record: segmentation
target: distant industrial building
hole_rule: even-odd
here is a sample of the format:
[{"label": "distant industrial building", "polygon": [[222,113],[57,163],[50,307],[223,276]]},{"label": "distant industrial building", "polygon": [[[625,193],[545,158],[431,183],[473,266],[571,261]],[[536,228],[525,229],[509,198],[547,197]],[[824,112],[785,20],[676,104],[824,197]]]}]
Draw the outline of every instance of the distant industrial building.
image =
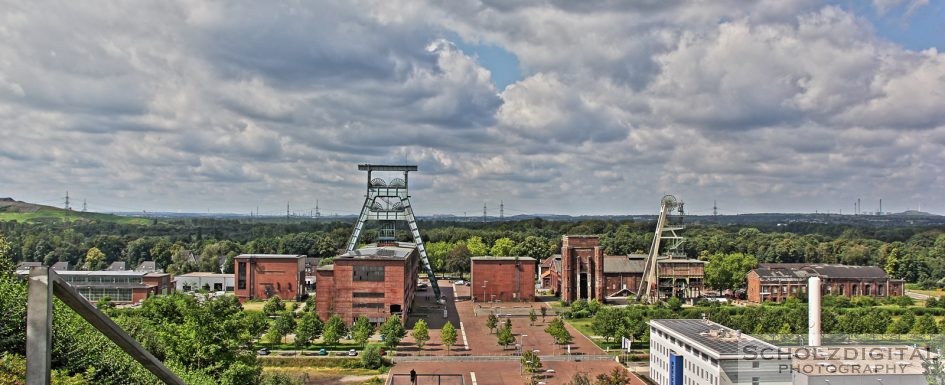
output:
[{"label": "distant industrial building", "polygon": [[[84,297],[91,302],[95,302],[104,297],[110,298],[112,302],[120,304],[137,303],[152,295],[165,295],[173,292],[174,288],[171,283],[171,275],[164,273],[147,273],[132,271],[93,271],[55,270],[55,273],[61,277],[80,293]],[[17,270],[19,277],[26,278],[29,274],[29,269]]]},{"label": "distant industrial building", "polygon": [[471,257],[471,294],[474,301],[501,301],[505,302],[520,301],[533,301],[535,296],[535,272],[536,260],[529,257],[487,257]]},{"label": "distant industrial building", "polygon": [[[580,299],[596,299],[602,302],[619,303],[624,302],[637,291],[643,278],[647,256],[635,254],[627,255],[605,255],[598,236],[572,236],[563,236],[561,253],[545,260],[541,266],[541,279],[542,287],[550,289],[560,296],[562,301],[572,301]],[[694,298],[702,296],[705,262],[691,258],[672,256],[657,256],[657,264],[658,292],[661,298],[676,296],[684,298]]]},{"label": "distant industrial building", "polygon": [[185,292],[205,290],[215,292],[223,291],[230,292],[235,291],[235,278],[234,274],[225,274],[205,272],[192,272],[174,277],[175,287],[178,292]]},{"label": "distant industrial building", "polygon": [[335,257],[332,264],[319,267],[316,272],[316,299],[318,312],[323,319],[327,319],[331,314],[338,314],[346,323],[351,324],[359,316],[367,316],[371,322],[381,323],[391,315],[400,315],[405,320],[410,311],[416,290],[420,259],[418,248],[415,243],[390,243],[374,245],[350,251]]},{"label": "distant industrial building", "polygon": [[688,319],[661,319],[650,321],[649,347],[650,351],[649,376],[657,385],[719,385],[738,384],[755,385],[762,384],[785,385],[792,384],[791,361],[789,354],[779,354],[783,350],[774,345],[708,320]]},{"label": "distant industrial building", "polygon": [[790,297],[802,297],[807,295],[807,280],[811,277],[820,277],[822,281],[822,293],[849,297],[858,296],[885,297],[904,295],[904,281],[890,278],[882,268],[871,266],[854,266],[834,264],[786,264],[762,264],[747,274],[747,298],[749,302],[758,303],[765,301],[780,302]]},{"label": "distant industrial building", "polygon": [[257,299],[264,300],[274,296],[289,300],[300,300],[304,293],[305,273],[305,255],[267,254],[241,254],[235,258],[234,273],[236,280],[236,286],[234,293],[241,302]]}]

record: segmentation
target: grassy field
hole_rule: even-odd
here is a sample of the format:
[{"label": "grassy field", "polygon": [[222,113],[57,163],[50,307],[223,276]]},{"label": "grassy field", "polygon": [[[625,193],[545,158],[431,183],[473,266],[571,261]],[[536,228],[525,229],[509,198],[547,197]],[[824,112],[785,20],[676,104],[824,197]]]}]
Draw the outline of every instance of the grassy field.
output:
[{"label": "grassy field", "polygon": [[0,221],[34,222],[51,221],[64,221],[68,222],[83,221],[89,221],[108,222],[122,224],[133,224],[146,225],[151,223],[150,219],[118,216],[109,214],[63,210],[61,209],[44,207],[32,212],[14,212],[0,211]]},{"label": "grassy field", "polygon": [[[242,304],[244,311],[262,311],[263,307],[266,302],[264,301],[248,301]],[[290,310],[296,301],[282,301],[285,305],[285,310]],[[298,306],[302,306],[301,302]]]}]

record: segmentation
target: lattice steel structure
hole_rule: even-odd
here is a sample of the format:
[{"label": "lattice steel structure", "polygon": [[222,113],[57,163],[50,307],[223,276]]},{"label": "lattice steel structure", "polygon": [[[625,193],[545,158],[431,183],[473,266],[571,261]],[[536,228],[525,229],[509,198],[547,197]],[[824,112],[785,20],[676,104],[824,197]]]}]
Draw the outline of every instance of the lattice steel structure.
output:
[{"label": "lattice steel structure", "polygon": [[[683,246],[684,238],[677,233],[685,227],[681,224],[684,213],[684,203],[678,200],[672,195],[665,195],[661,200],[661,207],[651,247],[645,263],[643,277],[637,295],[637,300],[643,298],[648,301],[659,299],[658,285],[659,281],[657,263],[660,253],[661,242],[666,241],[666,254],[673,256],[679,256],[684,254]],[[678,214],[675,219],[672,213],[675,209]]]},{"label": "lattice steel structure", "polygon": [[[406,222],[419,252],[422,265],[428,276],[436,298],[441,298],[440,289],[426,253],[424,244],[409,200],[408,185],[408,172],[418,170],[417,165],[382,165],[362,164],[357,166],[360,171],[367,171],[367,191],[362,209],[347,246],[347,251],[354,251],[357,247],[366,221],[380,221],[382,226],[379,235],[379,242],[396,242],[395,229],[396,222]],[[403,172],[403,178],[394,178],[387,181],[381,178],[375,178],[372,172]]]}]

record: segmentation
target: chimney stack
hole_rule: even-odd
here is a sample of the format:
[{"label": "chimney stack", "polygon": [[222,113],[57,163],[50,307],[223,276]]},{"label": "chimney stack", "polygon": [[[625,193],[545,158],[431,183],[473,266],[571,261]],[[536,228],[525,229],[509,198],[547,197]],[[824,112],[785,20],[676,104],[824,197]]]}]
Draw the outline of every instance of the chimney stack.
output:
[{"label": "chimney stack", "polygon": [[808,291],[809,298],[808,302],[809,310],[809,329],[808,333],[810,346],[816,347],[821,345],[821,279],[818,277],[810,277]]}]

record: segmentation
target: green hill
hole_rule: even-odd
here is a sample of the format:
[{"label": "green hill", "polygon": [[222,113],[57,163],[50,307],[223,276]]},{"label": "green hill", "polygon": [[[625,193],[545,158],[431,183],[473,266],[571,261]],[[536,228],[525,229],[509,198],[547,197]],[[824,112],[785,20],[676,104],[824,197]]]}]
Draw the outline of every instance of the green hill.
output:
[{"label": "green hill", "polygon": [[86,221],[109,222],[127,224],[149,224],[150,220],[143,218],[138,218],[126,217],[108,214],[76,211],[18,201],[11,198],[0,198],[0,221],[38,222],[49,221],[65,221],[69,222],[80,221]]}]

